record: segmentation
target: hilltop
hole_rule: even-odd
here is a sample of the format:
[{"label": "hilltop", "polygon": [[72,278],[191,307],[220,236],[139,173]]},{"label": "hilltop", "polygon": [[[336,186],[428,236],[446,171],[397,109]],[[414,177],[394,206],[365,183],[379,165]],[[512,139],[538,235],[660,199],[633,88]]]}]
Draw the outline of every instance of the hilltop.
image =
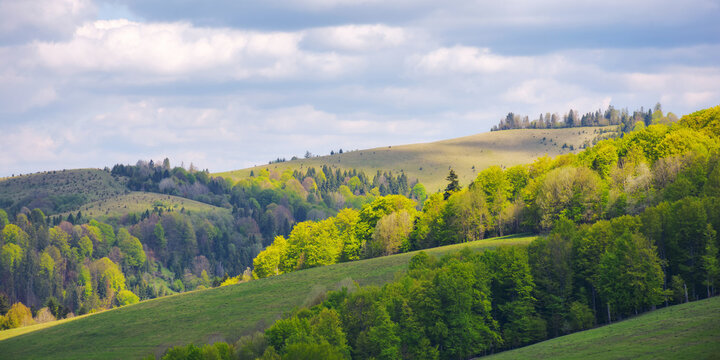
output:
[{"label": "hilltop", "polygon": [[[83,205],[80,209],[84,217],[100,219],[107,217],[119,217],[131,213],[141,213],[147,210],[161,209],[165,212],[170,211],[180,211],[182,210],[194,212],[207,212],[217,210],[230,213],[229,209],[218,207],[186,198],[172,195],[147,192],[129,192],[129,193],[91,202]],[[60,215],[68,215],[72,212],[67,212]]]},{"label": "hilltop", "polygon": [[[417,251],[401,254],[308,269],[240,284],[186,293],[159,298],[74,319],[47,324],[42,324],[0,332],[0,353],[13,355],[14,359],[35,358],[73,359],[80,358],[106,359],[117,358],[120,353],[122,358],[139,358],[153,353],[160,354],[169,347],[190,342],[201,343],[217,340],[234,340],[245,334],[262,329],[295,307],[309,304],[327,290],[349,285],[353,280],[362,285],[380,285],[392,280],[396,273],[407,269],[408,261]],[[479,251],[503,245],[522,245],[530,243],[535,236],[495,238],[425,250],[425,252],[438,256],[467,247]]]},{"label": "hilltop", "polygon": [[454,168],[462,185],[473,181],[481,169],[496,165],[507,167],[529,163],[542,156],[554,156],[578,151],[585,146],[592,146],[593,140],[606,137],[616,130],[616,126],[606,127],[583,127],[552,129],[518,129],[489,132],[435,142],[383,147],[345,152],[338,154],[286,161],[244,169],[212,174],[216,176],[229,177],[236,181],[250,176],[251,172],[257,173],[260,169],[269,169],[282,172],[287,169],[294,170],[311,167],[320,168],[324,165],[346,170],[354,169],[361,170],[372,177],[377,171],[404,172],[411,181],[417,179],[426,186],[429,193],[444,188],[449,168]]},{"label": "hilltop", "polygon": [[47,215],[76,210],[86,203],[118,196],[127,192],[126,187],[108,172],[98,169],[76,169],[72,170],[57,170],[0,179],[0,207],[5,209],[12,213],[17,213],[23,206],[32,209],[39,208]]}]

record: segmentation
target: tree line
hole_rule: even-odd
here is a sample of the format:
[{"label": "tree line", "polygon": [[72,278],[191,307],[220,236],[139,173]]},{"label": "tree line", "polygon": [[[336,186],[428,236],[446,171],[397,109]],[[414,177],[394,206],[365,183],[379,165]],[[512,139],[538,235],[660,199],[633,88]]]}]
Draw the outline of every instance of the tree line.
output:
[{"label": "tree line", "polygon": [[550,113],[540,114],[536,119],[530,120],[528,116],[523,116],[510,112],[498,124],[493,126],[491,131],[495,131],[513,129],[544,129],[620,125],[620,132],[628,132],[633,130],[639,122],[647,126],[654,124],[668,124],[678,121],[677,117],[674,113],[663,114],[661,104],[657,103],[654,107],[646,111],[642,108],[631,113],[627,108],[619,110],[610,105],[605,111],[599,110],[580,115],[577,110],[572,109],[562,116],[556,113]]}]

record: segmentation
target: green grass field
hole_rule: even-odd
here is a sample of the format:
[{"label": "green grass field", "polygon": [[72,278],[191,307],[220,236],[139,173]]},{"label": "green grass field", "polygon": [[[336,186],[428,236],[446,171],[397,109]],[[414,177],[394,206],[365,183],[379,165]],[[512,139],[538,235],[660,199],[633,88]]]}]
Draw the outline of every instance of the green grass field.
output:
[{"label": "green grass field", "polygon": [[[394,279],[396,273],[406,270],[408,261],[415,253],[407,253],[391,256],[314,268],[236,285],[169,296],[99,313],[68,321],[38,325],[34,328],[20,329],[0,332],[0,358],[24,359],[31,358],[71,359],[86,358],[98,359],[139,358],[151,354],[161,354],[170,346],[189,343],[204,343],[220,340],[234,341],[241,336],[266,327],[291,309],[308,303],[327,290],[339,288],[339,284],[346,284],[350,278],[362,285],[379,285]],[[426,252],[439,256],[466,246],[478,251],[503,245],[524,245],[534,240],[535,236],[496,238],[426,250]]]},{"label": "green grass field", "polygon": [[487,357],[492,360],[511,359],[581,359],[585,360],[598,359],[720,359],[720,297],[713,298],[665,308],[638,316],[621,322],[553,339],[529,346]]},{"label": "green grass field", "polygon": [[18,210],[24,205],[30,209],[40,208],[48,215],[68,211],[77,210],[86,203],[117,196],[126,193],[126,187],[118,181],[107,172],[99,169],[76,169],[72,170],[59,170],[5,178],[0,179],[0,208],[9,209],[14,208]]},{"label": "green grass field", "polygon": [[[385,171],[392,170],[395,174],[404,171],[410,181],[417,179],[426,186],[428,192],[436,192],[446,185],[445,179],[451,166],[455,170],[463,186],[476,178],[478,171],[493,165],[511,166],[530,163],[542,155],[552,156],[569,153],[571,144],[575,152],[579,151],[581,145],[601,135],[601,131],[614,130],[614,127],[581,127],[558,129],[527,129],[490,132],[436,142],[385,147],[347,152],[338,154],[257,166],[257,167],[213,174],[238,180],[249,176],[251,171],[257,172],[261,169],[268,169],[282,172],[286,169],[294,170],[311,167],[319,168],[326,165],[342,169],[359,169],[372,177],[378,170]],[[562,148],[566,143],[568,148]]]},{"label": "green grass field", "polygon": [[187,211],[196,212],[221,211],[231,212],[229,210],[181,197],[156,193],[140,192],[130,192],[130,193],[92,202],[84,205],[80,209],[84,217],[100,219],[106,217],[115,217],[124,215],[130,213],[141,213],[147,210],[152,211],[155,207],[159,207],[166,211],[170,210],[175,211],[179,211],[184,208]]}]

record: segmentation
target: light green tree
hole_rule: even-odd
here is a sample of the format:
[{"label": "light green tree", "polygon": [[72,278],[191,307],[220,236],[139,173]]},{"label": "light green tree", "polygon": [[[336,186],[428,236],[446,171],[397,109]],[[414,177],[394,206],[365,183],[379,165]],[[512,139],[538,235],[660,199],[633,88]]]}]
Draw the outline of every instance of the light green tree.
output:
[{"label": "light green tree", "polygon": [[128,290],[122,290],[117,293],[116,298],[118,302],[119,306],[123,306],[133,304],[139,302],[139,297],[132,292]]},{"label": "light green tree", "polygon": [[411,191],[411,196],[415,199],[416,199],[419,204],[423,204],[427,198],[427,193],[426,189],[423,184],[419,183],[418,183],[413,186],[413,187]]},{"label": "light green tree", "polygon": [[55,262],[53,258],[49,255],[47,251],[44,251],[40,257],[40,266],[39,273],[49,278],[53,277],[55,266]]},{"label": "light green tree", "polygon": [[24,254],[24,250],[19,246],[13,243],[6,243],[0,251],[0,260],[4,268],[8,270],[12,271],[17,268],[20,264],[23,258]]},{"label": "light green tree", "polygon": [[277,236],[271,245],[257,255],[253,260],[253,269],[252,274],[255,279],[278,275],[283,273],[280,267],[280,264],[287,251],[288,244],[286,239],[282,236]]},{"label": "light green tree", "polygon": [[118,232],[118,244],[125,257],[125,261],[129,266],[138,267],[144,264],[146,260],[146,256],[141,243],[140,243],[139,239],[131,235],[125,228],[121,228]]},{"label": "light green tree", "polygon": [[371,257],[391,255],[397,253],[402,249],[409,250],[409,246],[408,237],[413,228],[415,215],[407,210],[402,208],[402,210],[386,215],[378,221],[372,236],[372,240],[367,243],[366,253],[366,257]]},{"label": "light green tree", "polygon": [[14,224],[7,224],[3,229],[1,233],[3,239],[5,243],[11,243],[19,246],[24,249],[28,248],[28,243],[29,237],[27,233],[18,226]]},{"label": "light green tree", "polygon": [[78,246],[80,251],[80,255],[87,258],[91,258],[93,253],[93,243],[91,239],[87,236],[82,236],[78,241]]}]

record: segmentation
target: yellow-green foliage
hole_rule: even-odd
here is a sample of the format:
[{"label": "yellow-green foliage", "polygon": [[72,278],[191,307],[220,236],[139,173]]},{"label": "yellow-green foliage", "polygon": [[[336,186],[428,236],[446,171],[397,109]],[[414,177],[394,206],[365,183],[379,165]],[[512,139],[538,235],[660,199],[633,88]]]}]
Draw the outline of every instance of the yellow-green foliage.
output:
[{"label": "yellow-green foliage", "polygon": [[337,262],[343,247],[343,243],[338,227],[334,218],[330,218],[319,222],[309,221],[298,223],[293,229],[287,240],[280,236],[276,237],[275,241],[264,251],[259,254],[254,261],[254,276],[258,278],[281,274],[299,269],[332,264]]},{"label": "yellow-green foliage", "polygon": [[122,290],[117,293],[116,297],[119,305],[122,306],[133,304],[139,302],[139,297],[130,291],[128,290]]},{"label": "yellow-green foliage", "polygon": [[[712,133],[707,132],[702,129],[695,129],[691,127],[683,127],[679,125],[665,126],[667,125],[651,125],[643,129],[626,134],[624,138],[617,140],[609,140],[608,143],[617,143],[620,149],[619,156],[625,156],[633,151],[639,151],[645,159],[654,162],[661,158],[676,155],[681,155],[691,151],[702,153],[707,153],[711,151],[717,150],[719,146],[717,137],[711,137]],[[594,153],[594,148],[589,153],[587,157]]]},{"label": "yellow-green foliage", "polygon": [[0,250],[0,260],[4,268],[7,269],[12,270],[17,268],[22,260],[24,252],[22,248],[17,245],[13,243],[6,243]]},{"label": "yellow-green foliage", "polygon": [[105,286],[107,291],[112,291],[113,294],[125,289],[125,278],[118,265],[108,258],[105,257],[95,261],[91,264],[90,269],[92,276],[97,279],[99,286]]},{"label": "yellow-green foliage", "polygon": [[64,231],[58,226],[49,229],[48,235],[49,239],[50,245],[54,246],[59,249],[63,256],[67,257],[70,252],[70,244],[69,246],[70,235]]},{"label": "yellow-green foliage", "polygon": [[566,166],[548,172],[536,196],[536,204],[542,214],[541,221],[541,227],[548,229],[561,215],[578,222],[589,222],[597,219],[603,209],[603,185],[598,175],[587,168],[581,167]]},{"label": "yellow-green foliage", "polygon": [[253,261],[253,278],[262,278],[282,274],[283,272],[280,265],[283,258],[284,257],[288,247],[287,242],[283,236],[277,236],[271,245],[257,255]]},{"label": "yellow-green foliage", "polygon": [[4,317],[0,317],[0,329],[9,329],[26,326],[34,324],[34,321],[30,309],[23,304],[19,302],[12,305],[10,309]]},{"label": "yellow-green foliage", "polygon": [[[350,209],[343,209],[337,216],[320,221],[307,221],[296,224],[287,239],[281,236],[276,237],[273,243],[257,256],[253,262],[254,267],[253,276],[259,278],[282,274],[296,270],[332,264],[342,261],[356,260],[364,256],[369,257],[396,253],[407,240],[416,214],[416,202],[400,195],[389,195],[375,199],[372,203],[364,206],[360,212]],[[373,236],[377,226],[382,220],[381,234]]]},{"label": "yellow-green foliage", "polygon": [[401,248],[405,249],[409,249],[408,237],[413,228],[416,211],[412,208],[409,212],[407,209],[402,209],[384,216],[378,221],[370,242],[367,246],[367,252],[368,257],[383,256],[391,255],[399,252]]},{"label": "yellow-green foliage", "polygon": [[54,272],[55,264],[53,257],[49,255],[48,250],[42,253],[40,260],[40,268],[39,273],[43,274],[49,278],[51,278]]},{"label": "yellow-green foliage", "polygon": [[682,117],[679,123],[684,126],[686,126],[696,130],[700,130],[710,135],[716,136],[720,136],[720,105],[714,107],[698,111]]},{"label": "yellow-green foliage", "polygon": [[613,168],[617,163],[619,159],[617,147],[613,141],[606,140],[599,143],[595,146],[585,151],[579,155],[579,159],[583,164],[585,166],[596,171],[600,176],[604,178],[608,176]]},{"label": "yellow-green foliage", "polygon": [[118,232],[118,244],[120,248],[125,256],[125,262],[131,266],[137,267],[145,263],[146,256],[141,243],[138,238],[130,235],[126,228],[121,228]]},{"label": "yellow-green foliage", "polygon": [[340,239],[338,231],[333,218],[315,222],[310,221],[298,223],[293,229],[288,238],[288,243],[287,254],[281,265],[283,272],[312,267],[332,264],[336,262],[339,257],[343,245]]},{"label": "yellow-green foliage", "polygon": [[[227,286],[250,281],[253,279],[252,272],[248,267],[243,273],[239,275],[234,277],[230,277],[221,283],[220,286]],[[207,279],[206,282],[209,285],[210,282],[206,272],[203,269],[202,278]]]},{"label": "yellow-green foliage", "polygon": [[2,238],[5,243],[11,243],[19,246],[23,248],[27,248],[28,244],[28,234],[18,226],[14,224],[8,224],[3,228],[2,233]]},{"label": "yellow-green foliage", "polygon": [[[240,178],[235,185],[236,187],[248,190],[257,193],[263,190],[272,189],[289,197],[295,198],[299,200],[313,199],[313,201],[319,201],[324,199],[320,197],[317,184],[327,180],[327,178],[321,168],[317,168],[314,175],[305,177],[301,182],[293,176],[293,171],[285,168],[282,172],[273,168],[261,168],[253,171],[253,175],[246,178]],[[335,208],[349,207],[359,209],[363,205],[373,200],[378,193],[372,193],[363,195],[356,195],[350,185],[354,183],[353,179],[359,183],[359,179],[355,177],[347,180],[347,184],[340,185],[337,191],[332,194],[333,203],[329,206]],[[299,170],[304,171],[301,167]]]}]

